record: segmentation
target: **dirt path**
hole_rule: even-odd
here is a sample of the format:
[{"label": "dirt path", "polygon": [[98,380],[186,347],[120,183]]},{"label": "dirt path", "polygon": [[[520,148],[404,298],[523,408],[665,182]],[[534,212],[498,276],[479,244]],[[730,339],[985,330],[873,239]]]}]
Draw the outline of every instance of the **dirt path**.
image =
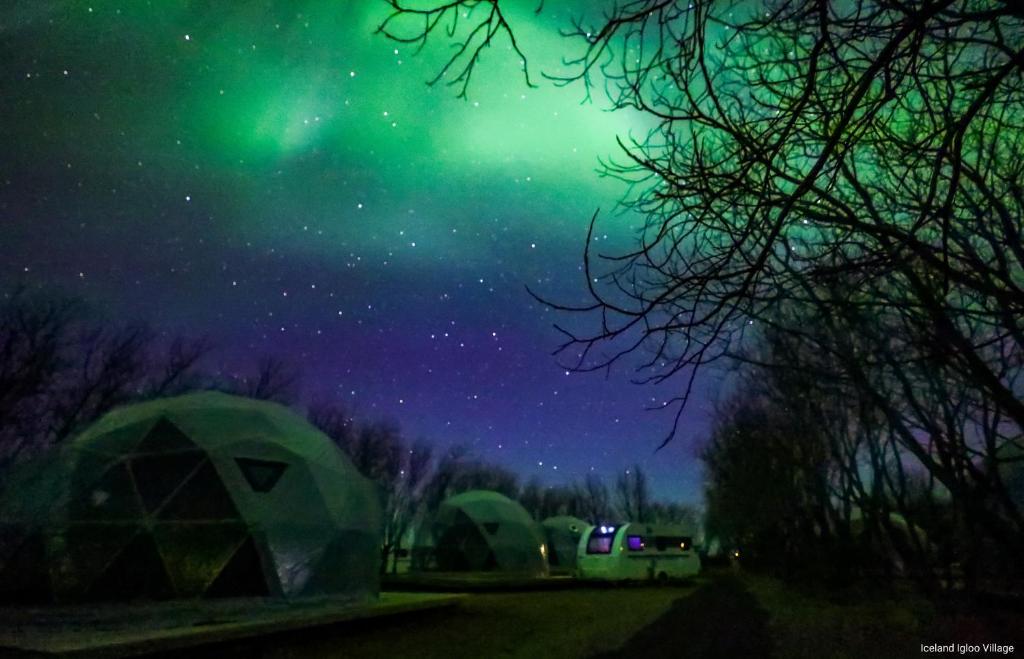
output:
[{"label": "dirt path", "polygon": [[730,576],[715,576],[713,580],[699,587],[693,594],[676,600],[667,612],[632,637],[624,646],[613,652],[596,655],[594,659],[624,659],[691,656],[713,659],[742,657],[761,658],[772,657],[773,643],[768,627],[769,614],[737,578]]}]

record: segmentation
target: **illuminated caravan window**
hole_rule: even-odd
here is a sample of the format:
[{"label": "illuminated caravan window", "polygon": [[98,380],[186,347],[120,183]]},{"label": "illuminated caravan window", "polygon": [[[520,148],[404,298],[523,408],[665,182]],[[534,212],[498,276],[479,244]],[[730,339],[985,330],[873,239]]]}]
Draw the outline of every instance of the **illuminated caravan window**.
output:
[{"label": "illuminated caravan window", "polygon": [[642,536],[634,535],[628,535],[627,538],[627,546],[630,551],[642,551],[645,547],[644,540]]},{"label": "illuminated caravan window", "polygon": [[610,554],[612,551],[612,546],[615,534],[616,527],[612,526],[608,527],[604,526],[600,526],[592,530],[587,543],[586,554]]}]

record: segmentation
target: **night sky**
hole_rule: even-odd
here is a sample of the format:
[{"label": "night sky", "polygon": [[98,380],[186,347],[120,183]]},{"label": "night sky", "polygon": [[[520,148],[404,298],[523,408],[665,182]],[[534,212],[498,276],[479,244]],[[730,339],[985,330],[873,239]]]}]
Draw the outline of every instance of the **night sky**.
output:
[{"label": "night sky", "polygon": [[408,435],[428,437],[440,446],[464,443],[478,455],[554,485],[596,471],[607,478],[636,461],[649,471],[657,496],[695,502],[701,497],[695,446],[706,433],[713,380],[703,379],[673,445],[655,454],[672,414],[643,411],[676,392],[631,385],[628,371],[571,375],[550,354],[560,341],[551,323],[567,318],[532,301],[525,286],[562,303],[583,302],[581,254],[588,219],[599,206],[603,212],[597,240],[612,249],[633,239],[638,218],[613,213],[621,184],[596,176],[597,157],[615,154],[615,135],[644,132],[643,118],[582,101],[582,88],[559,89],[540,80],[539,71],[557,71],[566,44],[556,36],[572,9],[551,1],[538,19],[527,2],[512,18],[540,88],[528,89],[504,40],[487,51],[464,101],[450,88],[425,86],[447,51],[438,41],[420,55],[372,33],[387,12],[383,2],[327,0],[232,3],[122,1],[53,3],[29,0],[0,8],[0,239],[3,288],[23,283],[78,295],[111,321],[146,321],[171,333],[209,336],[217,347],[212,367],[241,373],[264,353],[281,354],[302,369],[305,399],[341,398],[363,418],[393,417]]}]

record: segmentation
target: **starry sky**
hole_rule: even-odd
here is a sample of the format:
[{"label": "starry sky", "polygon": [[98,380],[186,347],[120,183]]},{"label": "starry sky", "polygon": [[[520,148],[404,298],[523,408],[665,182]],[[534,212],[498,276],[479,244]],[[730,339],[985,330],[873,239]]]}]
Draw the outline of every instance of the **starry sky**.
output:
[{"label": "starry sky", "polygon": [[540,80],[539,71],[557,72],[566,46],[556,33],[580,7],[549,1],[539,18],[526,3],[509,15],[540,87],[527,88],[505,40],[487,50],[464,100],[444,86],[427,87],[447,51],[439,41],[419,53],[372,33],[388,9],[378,1],[294,0],[217,3],[144,0],[4,3],[0,12],[0,276],[6,288],[21,282],[81,296],[110,320],[143,320],[171,333],[208,336],[216,343],[215,368],[242,373],[260,354],[280,354],[301,368],[306,399],[340,398],[364,418],[394,417],[408,435],[427,437],[440,446],[467,444],[476,455],[555,485],[595,471],[606,478],[636,462],[649,471],[656,496],[691,502],[701,499],[697,446],[707,431],[714,381],[704,376],[674,444],[654,453],[671,424],[671,414],[644,411],[674,392],[629,384],[629,372],[571,374],[550,354],[560,341],[552,323],[577,323],[533,301],[525,286],[562,303],[584,301],[581,255],[588,218],[600,206],[599,247],[613,249],[634,239],[639,219],[613,211],[622,186],[596,174],[597,159],[616,153],[615,136],[646,131],[644,117],[582,102],[582,88],[557,88]]}]

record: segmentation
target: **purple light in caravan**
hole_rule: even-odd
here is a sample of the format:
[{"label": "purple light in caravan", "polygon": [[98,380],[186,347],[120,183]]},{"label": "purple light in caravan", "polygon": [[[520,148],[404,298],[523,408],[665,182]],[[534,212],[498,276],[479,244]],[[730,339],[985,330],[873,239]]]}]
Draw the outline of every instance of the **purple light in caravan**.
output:
[{"label": "purple light in caravan", "polygon": [[630,551],[640,551],[644,549],[644,545],[642,536],[633,535],[629,535],[627,538],[627,546]]}]

